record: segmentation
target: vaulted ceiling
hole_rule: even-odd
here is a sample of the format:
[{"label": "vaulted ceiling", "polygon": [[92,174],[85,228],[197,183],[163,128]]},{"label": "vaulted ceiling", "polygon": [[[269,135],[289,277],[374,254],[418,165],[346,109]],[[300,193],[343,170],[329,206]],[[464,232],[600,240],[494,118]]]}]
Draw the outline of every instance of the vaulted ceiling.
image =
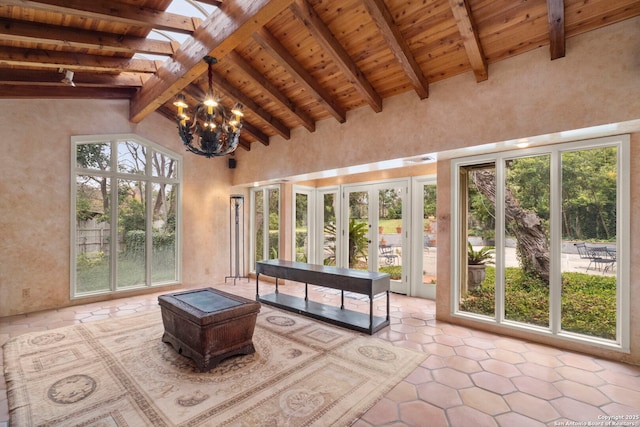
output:
[{"label": "vaulted ceiling", "polygon": [[[327,119],[345,122],[348,110],[364,107],[379,113],[384,108],[383,99],[408,91],[428,103],[429,84],[469,71],[478,83],[491,78],[491,64],[542,46],[549,46],[549,61],[571,55],[564,44],[567,38],[640,15],[640,0],[209,0],[189,1],[207,13],[194,16],[168,11],[172,0],[0,0],[0,98],[129,98],[131,120],[137,123],[156,110],[173,121],[176,113],[173,101],[177,93],[184,93],[192,106],[202,98],[207,86],[207,67],[202,59],[206,54],[217,58],[213,80],[227,107],[239,101],[246,107],[240,146],[249,151],[253,142],[268,145],[270,136],[278,135],[288,140],[292,129],[302,127],[313,133],[317,121]],[[73,72],[74,87],[62,82],[67,70]],[[151,36],[156,30],[167,38]]]}]

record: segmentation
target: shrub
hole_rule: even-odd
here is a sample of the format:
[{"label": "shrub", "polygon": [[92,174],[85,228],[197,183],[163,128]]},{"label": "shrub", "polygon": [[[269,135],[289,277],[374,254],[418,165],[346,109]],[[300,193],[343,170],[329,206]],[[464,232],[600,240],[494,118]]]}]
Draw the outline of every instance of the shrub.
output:
[{"label": "shrub", "polygon": [[[144,259],[146,244],[146,232],[143,230],[131,230],[126,233],[124,240],[127,258],[133,260],[140,260]],[[154,231],[152,235],[153,242],[152,243],[153,248],[156,253],[162,253],[168,250],[173,253],[173,251],[175,244],[175,233],[159,232]]]},{"label": "shrub", "polygon": [[[607,339],[616,339],[616,277],[578,273],[562,273],[562,317],[561,321],[563,330]],[[547,284],[538,278],[525,275],[521,269],[513,267],[505,270],[507,287],[505,295],[505,315],[507,319],[547,327],[549,323],[549,292]],[[495,281],[495,268],[487,266],[487,274],[482,288],[470,290],[460,302],[460,310],[494,317]]]}]

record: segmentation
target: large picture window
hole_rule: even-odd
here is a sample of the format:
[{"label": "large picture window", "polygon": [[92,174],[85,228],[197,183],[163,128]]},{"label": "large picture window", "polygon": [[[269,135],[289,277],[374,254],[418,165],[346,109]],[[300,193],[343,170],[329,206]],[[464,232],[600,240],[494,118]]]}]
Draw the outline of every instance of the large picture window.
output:
[{"label": "large picture window", "polygon": [[629,316],[628,297],[628,235],[629,215],[628,161],[629,137],[622,136],[453,160],[454,215],[455,295],[452,308],[453,314],[578,341],[588,341],[597,345],[627,349]]},{"label": "large picture window", "polygon": [[117,136],[74,137],[72,141],[72,174],[75,178],[72,184],[72,267],[71,271],[72,297],[86,296],[148,286],[176,283],[180,280],[179,236],[180,200],[180,157],[136,135],[115,135]]}]

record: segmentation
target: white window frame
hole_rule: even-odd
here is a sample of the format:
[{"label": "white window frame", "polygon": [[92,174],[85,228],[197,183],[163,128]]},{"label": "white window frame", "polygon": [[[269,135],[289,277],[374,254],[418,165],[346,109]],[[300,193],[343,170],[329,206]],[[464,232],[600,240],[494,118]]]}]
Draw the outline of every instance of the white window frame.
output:
[{"label": "white window frame", "polygon": [[[626,352],[630,352],[630,291],[629,278],[630,256],[630,237],[628,232],[630,225],[630,154],[630,135],[620,135],[512,151],[508,151],[451,160],[451,186],[452,190],[451,211],[451,279],[451,316],[465,318],[484,323],[497,324],[506,328],[523,330],[564,340],[589,344],[594,346]],[[550,248],[553,253],[559,253],[561,245],[561,229],[557,225],[561,222],[560,155],[564,152],[568,152],[598,148],[608,146],[617,146],[618,179],[617,184],[617,235],[616,330],[616,340],[608,340],[560,330],[561,310],[561,294],[560,265],[559,260],[551,258],[551,273],[549,302],[550,324],[548,328],[536,327],[504,319],[504,289],[498,278],[503,265],[500,255],[504,247],[503,206],[500,199],[496,201],[496,288],[495,296],[496,312],[495,318],[459,311],[461,271],[463,249],[460,223],[463,215],[460,211],[459,202],[461,195],[460,168],[484,163],[495,162],[496,168],[496,194],[504,194],[504,162],[508,159],[544,154],[551,154],[551,198],[550,202],[552,226],[550,236]]]},{"label": "white window frame", "polygon": [[421,176],[411,178],[411,195],[410,199],[411,207],[411,229],[414,236],[421,235],[421,238],[414,238],[411,244],[411,254],[410,291],[409,295],[424,298],[435,299],[435,293],[432,294],[424,290],[423,276],[422,272],[423,268],[423,248],[424,244],[423,217],[423,208],[424,204],[423,189],[423,185],[437,185],[437,174]]},{"label": "white window frame", "polygon": [[[176,284],[182,282],[182,246],[181,242],[182,230],[182,156],[164,147],[136,134],[105,134],[103,135],[84,135],[71,137],[71,150],[70,214],[70,299],[76,299],[105,294],[114,294],[147,287],[156,287]],[[151,283],[151,268],[146,268],[145,284],[124,289],[116,287],[117,281],[116,249],[117,239],[117,215],[110,215],[111,219],[110,251],[111,255],[111,274],[110,289],[95,292],[78,294],[76,277],[77,263],[76,208],[77,198],[76,175],[91,175],[108,176],[114,183],[119,179],[133,179],[145,182],[146,200],[152,200],[152,183],[164,183],[175,185],[177,193],[175,244],[176,248],[176,280],[155,283]],[[118,172],[118,143],[130,140],[146,147],[145,173],[133,175]],[[80,168],[77,164],[77,146],[84,144],[107,144],[111,146],[111,162],[109,171]],[[177,161],[175,178],[153,177],[151,157],[154,151],[173,158]],[[146,211],[147,236],[151,236],[152,218],[152,204],[148,204]],[[146,239],[146,264],[150,267],[152,252],[152,239]],[[112,185],[111,208],[117,207],[117,191],[113,191]]]},{"label": "white window frame", "polygon": [[340,233],[342,221],[341,214],[342,199],[340,196],[340,186],[330,186],[315,188],[315,214],[314,237],[315,241],[314,246],[314,263],[322,265],[324,262],[324,201],[325,194],[333,194],[334,198],[336,219],[336,245],[335,249],[336,253],[336,265],[342,253],[341,246],[338,238]]},{"label": "white window frame", "polygon": [[[282,233],[282,220],[281,216],[282,208],[282,187],[279,185],[268,185],[266,186],[255,187],[250,189],[249,202],[250,215],[249,216],[249,231],[250,235],[249,244],[249,251],[250,272],[255,273],[256,260],[255,253],[256,248],[255,233],[256,228],[255,207],[255,194],[262,191],[265,205],[263,207],[268,208],[268,190],[278,189],[278,220],[279,224],[278,243],[278,249],[280,252],[280,237]],[[263,220],[263,224],[265,232],[263,238],[263,250],[266,254],[263,252],[264,260],[270,259],[268,255],[269,243],[269,215],[266,211]]]}]

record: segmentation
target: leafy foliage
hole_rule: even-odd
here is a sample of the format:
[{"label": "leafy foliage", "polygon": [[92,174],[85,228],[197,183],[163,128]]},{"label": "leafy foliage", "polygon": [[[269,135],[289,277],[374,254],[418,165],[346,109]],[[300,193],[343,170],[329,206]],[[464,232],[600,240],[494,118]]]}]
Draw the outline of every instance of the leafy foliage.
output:
[{"label": "leafy foliage", "polygon": [[[350,218],[349,227],[349,267],[353,268],[363,261],[366,262],[368,245],[368,224],[365,222],[360,222]],[[326,251],[331,252],[325,256],[324,265],[336,265],[335,243],[336,239],[336,228],[335,223],[331,222],[325,225],[324,231],[326,236],[326,241],[335,244],[330,244],[325,247]]]},{"label": "leafy foliage", "polygon": [[349,226],[349,267],[353,268],[357,267],[358,263],[364,260],[366,263],[368,244],[368,223],[356,221],[355,219],[350,219]]},{"label": "leafy foliage", "polygon": [[[562,330],[569,331],[606,339],[616,339],[616,300],[615,296],[616,278],[606,276],[581,273],[562,273]],[[510,267],[505,270],[505,282],[508,283],[505,293],[505,317],[510,320],[519,321],[541,326],[549,326],[549,295],[547,285],[540,279],[523,274],[520,268]],[[493,317],[495,310],[494,306],[495,294],[495,268],[488,266],[485,280],[480,287],[469,292],[460,303],[460,310]]]},{"label": "leafy foliage", "polygon": [[474,249],[470,242],[467,242],[468,248],[467,252],[468,258],[468,264],[473,265],[494,264],[493,257],[495,252],[493,247],[483,247],[477,250]]},{"label": "leafy foliage", "polygon": [[[616,222],[617,149],[613,147],[602,147],[562,153],[562,184],[563,238],[567,240],[589,240],[610,241],[615,238]],[[507,171],[507,184],[513,195],[523,209],[536,213],[547,229],[550,209],[550,160],[548,155],[530,157],[509,160]],[[490,238],[494,237],[495,223],[495,206],[472,185],[469,186],[470,214],[469,226],[470,234]]]},{"label": "leafy foliage", "polygon": [[[132,259],[143,260],[145,255],[146,245],[146,233],[142,230],[130,230],[125,235],[125,241],[127,258]],[[160,253],[167,250],[173,252],[175,245],[175,233],[159,232],[154,231],[152,235],[152,247],[155,253]]]},{"label": "leafy foliage", "polygon": [[391,279],[394,280],[401,280],[402,276],[402,266],[397,265],[393,265],[391,266],[383,266],[379,268],[380,272],[389,274]]}]

